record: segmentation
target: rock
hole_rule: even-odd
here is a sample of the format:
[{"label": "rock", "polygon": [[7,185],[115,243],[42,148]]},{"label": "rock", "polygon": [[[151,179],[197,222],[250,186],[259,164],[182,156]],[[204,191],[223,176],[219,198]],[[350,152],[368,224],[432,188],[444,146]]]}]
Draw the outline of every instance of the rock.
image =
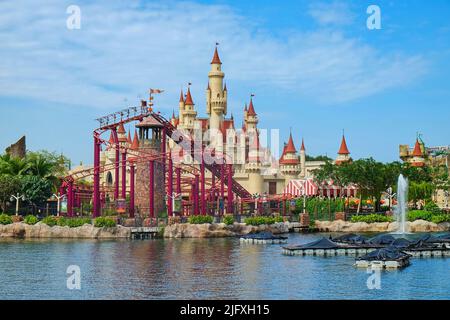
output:
[{"label": "rock", "polygon": [[67,226],[55,226],[51,227],[40,222],[34,225],[30,225],[20,222],[7,225],[0,225],[0,237],[25,238],[69,238],[92,239],[131,238],[131,229],[120,225],[110,228],[99,228],[89,224],[74,228],[71,228]]},{"label": "rock", "polygon": [[[354,223],[347,221],[338,220],[334,221],[321,221],[315,220],[315,227],[322,232],[346,232],[350,233],[365,232],[393,232],[397,230],[398,226],[397,222],[386,222],[372,223],[358,222]],[[406,229],[409,232],[431,232],[450,231],[450,223],[447,222],[438,224],[422,220],[417,220],[413,222],[407,222]]]},{"label": "rock", "polygon": [[243,223],[235,223],[232,225],[227,225],[223,223],[213,224],[191,224],[187,223],[183,224],[173,224],[165,227],[164,233],[164,237],[169,238],[200,238],[223,237],[231,237],[248,234],[249,233],[255,233],[261,231],[269,231],[275,234],[285,233],[289,232],[287,223],[278,223],[271,225],[250,226]]}]

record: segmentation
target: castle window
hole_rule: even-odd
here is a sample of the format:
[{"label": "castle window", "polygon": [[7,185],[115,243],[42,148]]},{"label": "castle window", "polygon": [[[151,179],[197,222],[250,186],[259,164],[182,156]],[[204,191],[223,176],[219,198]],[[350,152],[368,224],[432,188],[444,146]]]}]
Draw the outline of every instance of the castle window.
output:
[{"label": "castle window", "polygon": [[112,185],[113,181],[112,175],[111,172],[108,172],[107,174],[106,181],[108,185]]}]

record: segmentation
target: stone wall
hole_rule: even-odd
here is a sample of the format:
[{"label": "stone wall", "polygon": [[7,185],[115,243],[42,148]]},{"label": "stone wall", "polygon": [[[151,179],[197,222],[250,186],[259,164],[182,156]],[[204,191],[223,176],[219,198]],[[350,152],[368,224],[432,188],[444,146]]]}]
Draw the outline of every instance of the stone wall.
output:
[{"label": "stone wall", "polygon": [[[345,232],[349,233],[366,232],[393,232],[397,230],[397,222],[388,222],[372,223],[358,222],[354,223],[347,221],[340,220],[332,221],[321,221],[315,220],[315,227],[322,232]],[[407,222],[406,228],[407,232],[435,232],[450,231],[450,223],[446,222],[438,224],[422,220],[417,220],[413,222]]]}]

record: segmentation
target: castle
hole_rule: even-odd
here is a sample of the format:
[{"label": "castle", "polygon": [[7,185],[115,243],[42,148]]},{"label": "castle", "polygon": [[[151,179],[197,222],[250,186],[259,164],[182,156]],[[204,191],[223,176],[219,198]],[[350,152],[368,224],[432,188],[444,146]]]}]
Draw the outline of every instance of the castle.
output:
[{"label": "castle", "polygon": [[[205,91],[206,99],[206,117],[199,117],[189,86],[185,93],[181,90],[178,106],[178,116],[173,113],[170,121],[175,128],[192,136],[199,133],[204,136],[215,151],[226,154],[233,159],[233,178],[253,195],[270,195],[281,194],[286,184],[293,179],[300,179],[312,177],[314,170],[325,164],[325,161],[307,161],[304,139],[298,152],[291,133],[279,159],[275,158],[267,147],[262,146],[261,140],[268,141],[262,135],[258,125],[259,120],[252,96],[243,109],[243,122],[240,129],[236,129],[233,116],[228,116],[228,90],[224,82],[225,74],[222,70],[222,63],[216,46],[208,75],[208,83]],[[119,142],[126,144],[136,149],[145,148],[153,146],[155,151],[160,147],[155,145],[162,142],[161,133],[158,128],[159,124],[150,117],[135,126],[140,132],[135,131],[133,140],[129,131],[127,136],[125,129],[122,125],[118,127]],[[174,154],[179,154],[183,163],[192,161],[189,154],[184,154],[181,148],[170,139],[165,140],[169,150]],[[115,160],[115,148],[111,147],[101,152],[101,164],[105,166],[113,164]],[[335,163],[340,163],[351,160],[344,136]],[[110,171],[103,173],[101,179],[103,186],[112,186],[116,178],[113,167]],[[138,186],[140,173],[138,168],[136,185]],[[207,171],[205,179],[211,179],[211,174]],[[109,140],[113,145],[113,136]],[[127,173],[125,180],[129,177]]]}]

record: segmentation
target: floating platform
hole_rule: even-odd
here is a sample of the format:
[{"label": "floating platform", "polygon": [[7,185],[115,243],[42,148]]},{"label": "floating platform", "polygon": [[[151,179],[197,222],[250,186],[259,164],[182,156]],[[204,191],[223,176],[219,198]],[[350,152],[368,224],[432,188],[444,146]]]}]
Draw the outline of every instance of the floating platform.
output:
[{"label": "floating platform", "polygon": [[391,246],[390,247],[378,249],[356,259],[355,266],[357,267],[377,269],[396,269],[403,268],[409,265],[409,260],[411,256],[395,247]]},{"label": "floating platform", "polygon": [[287,241],[288,237],[284,236],[273,235],[271,232],[261,232],[254,234],[250,234],[243,236],[240,237],[240,243],[259,244],[282,244],[287,243]]},{"label": "floating platform", "polygon": [[146,239],[155,238],[157,234],[161,231],[161,227],[134,227],[132,228],[131,229],[131,235],[132,239],[139,239],[141,240]]},{"label": "floating platform", "polygon": [[371,268],[372,270],[391,269],[398,269],[406,267],[410,265],[409,259],[401,259],[399,260],[392,260],[388,261],[376,260],[372,261],[364,260],[357,260],[355,264],[356,267],[361,268]]}]

